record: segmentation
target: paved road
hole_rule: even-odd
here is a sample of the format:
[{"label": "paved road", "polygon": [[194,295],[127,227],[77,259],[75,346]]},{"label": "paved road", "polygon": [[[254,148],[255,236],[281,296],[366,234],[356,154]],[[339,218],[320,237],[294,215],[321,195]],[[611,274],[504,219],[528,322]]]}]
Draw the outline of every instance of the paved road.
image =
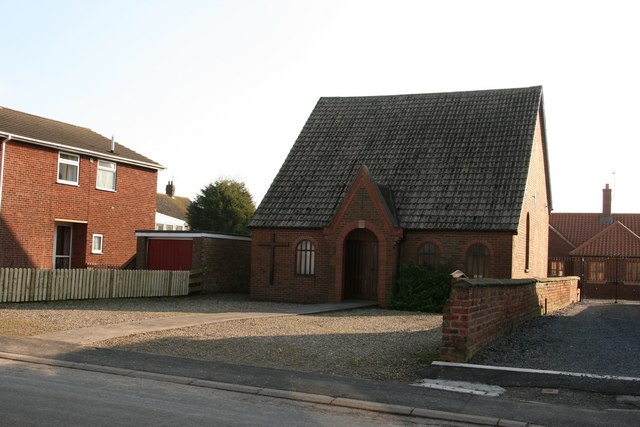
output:
[{"label": "paved road", "polygon": [[115,426],[139,426],[143,425],[166,426],[274,426],[391,426],[432,425],[432,421],[359,410],[293,401],[192,386],[71,369],[10,361],[0,360],[0,425],[9,426]]},{"label": "paved road", "polygon": [[[152,378],[169,383],[169,387],[206,384],[228,384],[222,390],[235,390],[238,386],[247,394],[273,393],[272,397],[302,393],[315,395],[331,404],[349,405],[353,408],[362,409],[373,406],[379,411],[400,410],[400,414],[424,413],[426,418],[434,418],[434,411],[443,414],[440,419],[448,420],[444,424],[459,417],[484,425],[531,425],[536,424],[548,426],[640,426],[640,412],[621,410],[612,411],[560,405],[519,401],[428,389],[412,386],[313,373],[235,365],[224,363],[203,361],[158,355],[94,348],[44,340],[0,336],[0,359],[28,360],[49,366],[72,366],[76,368],[134,378]],[[524,423],[503,424],[509,420],[516,420]]]}]

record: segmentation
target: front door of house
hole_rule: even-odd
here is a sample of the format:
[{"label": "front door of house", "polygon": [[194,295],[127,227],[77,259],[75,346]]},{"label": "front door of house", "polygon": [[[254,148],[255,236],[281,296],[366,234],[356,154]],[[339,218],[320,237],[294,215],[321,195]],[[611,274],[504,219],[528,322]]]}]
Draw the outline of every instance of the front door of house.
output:
[{"label": "front door of house", "polygon": [[54,257],[54,269],[71,268],[71,251],[72,231],[72,227],[69,225],[57,225],[55,231],[55,235],[54,248],[55,252]]},{"label": "front door of house", "polygon": [[344,299],[350,299],[377,300],[378,252],[378,242],[376,236],[370,231],[363,229],[351,231],[345,240],[344,261]]}]

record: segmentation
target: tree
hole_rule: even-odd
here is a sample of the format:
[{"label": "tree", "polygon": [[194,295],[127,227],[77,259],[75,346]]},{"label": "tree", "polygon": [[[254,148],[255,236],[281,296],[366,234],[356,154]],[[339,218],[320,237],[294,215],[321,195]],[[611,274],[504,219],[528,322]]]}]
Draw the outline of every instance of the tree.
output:
[{"label": "tree", "polygon": [[242,182],[226,179],[218,179],[215,183],[209,184],[201,190],[187,210],[187,221],[191,230],[202,230],[242,234],[248,234],[248,223],[255,210],[255,206],[251,195]]}]

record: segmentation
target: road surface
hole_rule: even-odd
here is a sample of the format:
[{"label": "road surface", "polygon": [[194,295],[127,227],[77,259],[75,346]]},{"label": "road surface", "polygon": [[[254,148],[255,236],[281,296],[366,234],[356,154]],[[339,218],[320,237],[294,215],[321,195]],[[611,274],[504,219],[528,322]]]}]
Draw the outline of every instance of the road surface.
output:
[{"label": "road surface", "polygon": [[96,426],[141,426],[145,425],[164,426],[306,426],[376,426],[441,425],[434,421],[418,418],[399,417],[369,412],[224,391],[206,388],[71,369],[4,360],[0,360],[0,425],[59,426],[89,425]]}]

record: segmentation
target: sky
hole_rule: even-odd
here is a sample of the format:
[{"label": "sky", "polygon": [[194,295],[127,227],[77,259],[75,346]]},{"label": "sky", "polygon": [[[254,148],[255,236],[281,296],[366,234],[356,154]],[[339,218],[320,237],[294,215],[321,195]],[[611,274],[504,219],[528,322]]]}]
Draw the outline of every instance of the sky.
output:
[{"label": "sky", "polygon": [[640,61],[638,54],[640,31],[633,1],[539,1],[281,0],[0,0],[4,36],[0,41],[0,106],[90,128],[166,166],[158,175],[158,192],[172,179],[178,195],[193,199],[205,186],[221,178],[243,181],[258,205],[320,96],[390,95],[543,86],[546,129],[553,211],[560,212],[601,212],[603,187],[608,183],[613,189],[613,212],[640,213],[636,184],[640,182],[638,119],[640,115]]}]

